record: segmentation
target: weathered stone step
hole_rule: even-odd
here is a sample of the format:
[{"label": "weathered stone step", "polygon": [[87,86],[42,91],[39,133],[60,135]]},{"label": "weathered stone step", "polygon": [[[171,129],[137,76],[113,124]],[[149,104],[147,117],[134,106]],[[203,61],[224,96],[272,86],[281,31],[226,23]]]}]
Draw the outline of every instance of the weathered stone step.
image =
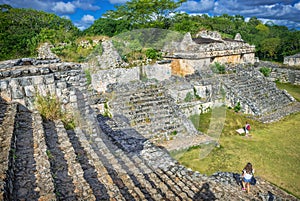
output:
[{"label": "weathered stone step", "polygon": [[75,152],[74,148],[71,143],[68,135],[61,121],[60,120],[54,122],[58,138],[58,146],[60,150],[64,153],[64,157],[67,163],[67,172],[68,174],[71,178],[75,188],[74,189],[74,193],[75,191],[77,197],[84,200],[95,200],[95,198],[92,192],[92,190],[90,186],[87,182],[84,177],[84,172],[81,166],[81,165],[78,161],[78,157]]},{"label": "weathered stone step", "polygon": [[13,158],[9,168],[12,169],[13,173],[11,183],[12,181],[12,193],[9,197],[13,200],[25,200],[27,199],[32,200],[36,200],[40,197],[35,174],[37,171],[36,162],[34,158],[34,154],[36,146],[34,146],[32,120],[32,113],[28,109],[21,105],[18,105],[18,107],[14,125],[14,131],[11,150],[10,157]]},{"label": "weathered stone step", "polygon": [[[77,128],[76,128],[74,132],[75,132],[75,136],[72,138],[77,138],[79,143],[82,148],[81,160],[89,160],[82,163],[80,164],[84,164],[88,167],[84,168],[83,168],[85,172],[87,171],[86,175],[87,174],[91,174],[91,178],[86,180],[88,181],[91,179],[96,184],[100,186],[91,187],[93,188],[100,188],[97,190],[98,189],[93,190],[95,196],[97,200],[125,200],[125,199],[122,195],[118,187],[115,185],[106,168],[99,157],[92,147],[91,143],[92,142],[87,139],[86,135],[90,135],[88,134],[84,134],[84,133],[81,129]],[[89,175],[84,176],[89,178]],[[96,174],[94,179],[93,175]],[[99,191],[101,191],[101,194],[99,194]]]},{"label": "weathered stone step", "polygon": [[86,181],[83,176],[83,171],[80,165],[76,160],[76,155],[71,143],[70,142],[67,134],[61,122],[59,121],[52,122],[50,121],[45,121],[43,124],[44,127],[47,145],[47,150],[51,166],[51,172],[53,176],[55,187],[55,192],[57,199],[61,200],[76,200],[80,199],[87,200],[96,200],[93,194],[92,195],[92,190]]},{"label": "weathered stone step", "polygon": [[[11,146],[13,138],[14,126],[15,117],[17,112],[17,104],[8,104],[4,101],[0,103],[2,109],[5,107],[5,113],[1,114],[3,117],[0,128],[0,165],[1,163],[0,172],[0,200],[8,200],[11,198],[12,190],[13,190],[12,186],[12,182],[11,182],[13,174],[13,170],[11,169],[10,168],[14,158],[11,158],[10,154],[11,152]],[[2,104],[6,105],[3,108]]]},{"label": "weathered stone step", "polygon": [[1,126],[4,119],[7,109],[8,105],[8,103],[0,97],[0,124]]},{"label": "weathered stone step", "polygon": [[54,192],[55,188],[54,187],[54,182],[51,173],[50,164],[49,159],[50,155],[47,155],[47,148],[45,138],[45,134],[43,129],[42,118],[38,112],[34,112],[32,115],[33,140],[34,153],[34,157],[36,164],[36,170],[35,174],[37,186],[36,190],[39,192],[39,200],[56,200],[56,196]]},{"label": "weathered stone step", "polygon": [[[161,175],[158,175],[155,169],[152,169],[144,163],[145,161],[139,158],[138,155],[133,152],[133,150],[138,151],[139,149],[143,149],[142,144],[145,140],[141,136],[137,138],[126,137],[126,134],[119,130],[112,130],[109,125],[104,123],[108,121],[103,122],[99,122],[102,129],[118,147],[111,147],[111,152],[116,154],[122,163],[126,162],[125,170],[130,166],[130,172],[128,172],[131,176],[133,180],[138,179],[138,183],[144,186],[147,192],[156,200],[160,200],[163,198],[174,200],[182,200],[178,194],[174,193],[173,186],[169,185],[167,180],[163,180]],[[118,140],[122,140],[127,142],[126,148],[122,146]],[[110,144],[110,141],[104,140],[106,145]],[[115,124],[110,122],[110,126],[111,125]],[[156,184],[161,184],[158,186],[154,185]],[[113,136],[118,137],[113,139]],[[131,158],[135,155],[134,159]],[[131,171],[135,169],[137,171]],[[132,143],[129,141],[132,140]]]},{"label": "weathered stone step", "polygon": [[141,191],[141,189],[135,185],[128,175],[128,173],[122,166],[118,161],[114,155],[111,148],[108,147],[107,143],[104,143],[102,137],[99,133],[95,133],[91,135],[86,134],[86,136],[92,147],[97,156],[103,165],[103,166],[111,179],[112,183],[111,185],[115,185],[117,187],[123,201],[124,200],[144,200],[147,195],[148,197],[147,193]]}]

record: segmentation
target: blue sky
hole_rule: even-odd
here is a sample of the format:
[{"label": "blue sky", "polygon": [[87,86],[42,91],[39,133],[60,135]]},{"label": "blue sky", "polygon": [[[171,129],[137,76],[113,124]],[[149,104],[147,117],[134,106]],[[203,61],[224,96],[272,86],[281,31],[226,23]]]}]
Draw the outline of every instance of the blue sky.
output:
[{"label": "blue sky", "polygon": [[[183,3],[179,10],[190,14],[199,14],[220,15],[224,14],[235,15],[239,14],[243,16],[247,19],[254,16],[264,22],[266,22],[270,20],[279,25],[284,25],[290,28],[295,28],[300,30],[300,0],[286,0],[282,1],[274,0],[189,0],[185,3]],[[17,8],[31,8],[57,14],[58,16],[65,17],[72,20],[73,23],[82,30],[89,27],[94,21],[99,18],[108,10],[114,9],[114,6],[122,4],[126,2],[126,0],[0,0],[0,4],[8,4]]]}]

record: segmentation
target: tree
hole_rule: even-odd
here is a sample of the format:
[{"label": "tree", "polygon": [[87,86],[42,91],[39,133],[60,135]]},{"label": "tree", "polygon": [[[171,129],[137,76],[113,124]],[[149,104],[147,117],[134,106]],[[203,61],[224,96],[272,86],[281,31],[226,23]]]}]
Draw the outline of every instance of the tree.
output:
[{"label": "tree", "polygon": [[55,42],[68,42],[73,41],[80,31],[75,27],[70,20],[64,19],[52,14],[34,10],[32,9],[21,9],[13,8],[8,5],[0,5],[0,51],[0,60],[10,59],[15,58],[35,56],[36,50],[39,43],[44,41]]},{"label": "tree", "polygon": [[273,59],[277,59],[277,57],[276,55],[279,49],[281,40],[279,39],[281,38],[265,38],[261,43],[261,48],[260,50],[264,57],[266,58]]},{"label": "tree", "polygon": [[120,6],[116,6],[116,10],[114,11],[111,10],[104,14],[107,18],[116,19],[120,19],[131,22],[130,23],[135,26],[138,26],[155,22],[159,23],[164,23],[171,13],[175,13],[175,9],[179,7],[182,3],[187,0],[181,0],[177,2],[170,0],[133,0],[127,2],[123,5]]},{"label": "tree", "polygon": [[123,20],[121,19],[117,20],[105,18],[100,18],[94,22],[94,24],[87,29],[83,31],[83,34],[88,35],[105,35],[111,37],[113,36],[129,30],[131,30],[131,26],[128,21]]}]

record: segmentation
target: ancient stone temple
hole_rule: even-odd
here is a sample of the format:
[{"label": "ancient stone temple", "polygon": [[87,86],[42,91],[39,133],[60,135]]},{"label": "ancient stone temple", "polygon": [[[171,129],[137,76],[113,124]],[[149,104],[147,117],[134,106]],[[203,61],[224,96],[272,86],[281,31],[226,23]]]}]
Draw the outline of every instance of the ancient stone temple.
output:
[{"label": "ancient stone temple", "polygon": [[300,53],[293,55],[284,57],[284,64],[291,66],[300,66]]},{"label": "ancient stone temple", "polygon": [[[66,62],[62,62],[53,55],[46,55],[49,49],[45,48],[38,59],[26,58],[0,62],[0,200],[8,201],[13,200],[65,200],[69,201],[80,200],[92,201],[97,200],[158,200],[192,200],[296,200],[298,199],[261,178],[257,177],[258,184],[252,188],[251,193],[247,194],[241,190],[239,173],[217,172],[210,177],[182,166],[168,154],[167,148],[174,148],[167,143],[175,140],[177,148],[181,139],[186,138],[198,143],[208,143],[211,139],[193,127],[187,116],[199,111],[199,106],[209,107],[211,103],[223,98],[220,93],[223,81],[230,91],[226,94],[232,103],[240,98],[233,86],[237,83],[253,84],[259,81],[259,73],[254,81],[243,82],[250,77],[251,71],[244,77],[242,72],[236,78],[234,74],[218,79],[210,74],[193,75],[185,77],[175,77],[170,75],[170,71],[166,70],[166,76],[157,75],[160,79],[144,81],[139,75],[131,79],[122,77],[118,79],[113,78],[103,86],[101,93],[95,89],[88,88],[106,81],[101,75],[109,76],[115,69],[107,70],[93,77],[93,85],[89,86],[81,64]],[[45,96],[50,93],[57,97],[63,110],[73,113],[77,123],[74,129],[64,127],[62,120],[48,120],[42,117],[34,105],[37,94]],[[283,101],[283,105],[291,102],[290,97],[280,91],[273,90],[268,95],[275,96]],[[153,79],[153,72],[162,72],[159,63],[144,69]],[[258,82],[260,90],[253,92],[258,95],[266,97],[262,89],[267,82]],[[260,100],[254,103],[259,112],[263,112],[264,106]],[[186,102],[187,93],[196,97]],[[137,68],[133,72],[137,74],[142,72]],[[120,70],[115,74],[120,77]],[[274,110],[271,106],[266,110]],[[275,89],[272,84],[269,89]],[[247,103],[247,99],[240,102]],[[130,78],[130,70],[127,75]],[[187,141],[181,141],[182,145]],[[155,143],[160,143],[158,147]]]},{"label": "ancient stone temple", "polygon": [[216,62],[224,64],[225,63],[230,63],[234,64],[243,63],[255,63],[255,46],[250,45],[242,40],[240,33],[233,39],[222,39],[220,34],[218,32],[206,31],[202,31],[196,35],[196,38],[192,38],[190,34],[188,33],[184,36],[183,40],[179,42],[174,42],[168,45],[166,45],[164,51],[167,52],[166,57],[173,59],[171,64],[173,73],[181,75],[193,74],[196,70],[201,71],[206,70],[210,65]]}]

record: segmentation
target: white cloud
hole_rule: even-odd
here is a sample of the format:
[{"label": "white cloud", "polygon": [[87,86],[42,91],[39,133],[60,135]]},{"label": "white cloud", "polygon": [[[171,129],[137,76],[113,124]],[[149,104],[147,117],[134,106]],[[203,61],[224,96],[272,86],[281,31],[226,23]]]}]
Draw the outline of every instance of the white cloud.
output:
[{"label": "white cloud", "polygon": [[61,17],[65,19],[71,20],[70,16],[66,15],[62,15]]},{"label": "white cloud", "polygon": [[293,6],[297,9],[300,10],[300,1],[299,3],[297,3]]},{"label": "white cloud", "polygon": [[182,6],[178,9],[181,10],[185,10],[191,12],[205,12],[210,10],[213,9],[215,3],[214,0],[205,0],[195,1],[191,0],[193,1],[188,1],[182,4]]},{"label": "white cloud", "polygon": [[56,2],[54,5],[54,6],[52,10],[55,12],[63,14],[70,14],[74,13],[76,8],[75,5],[70,2],[64,3],[66,2]]},{"label": "white cloud", "polygon": [[108,1],[112,4],[120,4],[125,3],[129,0],[110,0]]},{"label": "white cloud", "polygon": [[95,5],[92,5],[92,3],[90,3],[87,1],[81,2],[83,1],[77,0],[72,2],[75,6],[84,10],[90,10],[95,11],[100,9],[100,7]]},{"label": "white cloud", "polygon": [[81,19],[82,22],[89,23],[93,23],[95,20],[94,16],[90,15],[84,15]]}]

